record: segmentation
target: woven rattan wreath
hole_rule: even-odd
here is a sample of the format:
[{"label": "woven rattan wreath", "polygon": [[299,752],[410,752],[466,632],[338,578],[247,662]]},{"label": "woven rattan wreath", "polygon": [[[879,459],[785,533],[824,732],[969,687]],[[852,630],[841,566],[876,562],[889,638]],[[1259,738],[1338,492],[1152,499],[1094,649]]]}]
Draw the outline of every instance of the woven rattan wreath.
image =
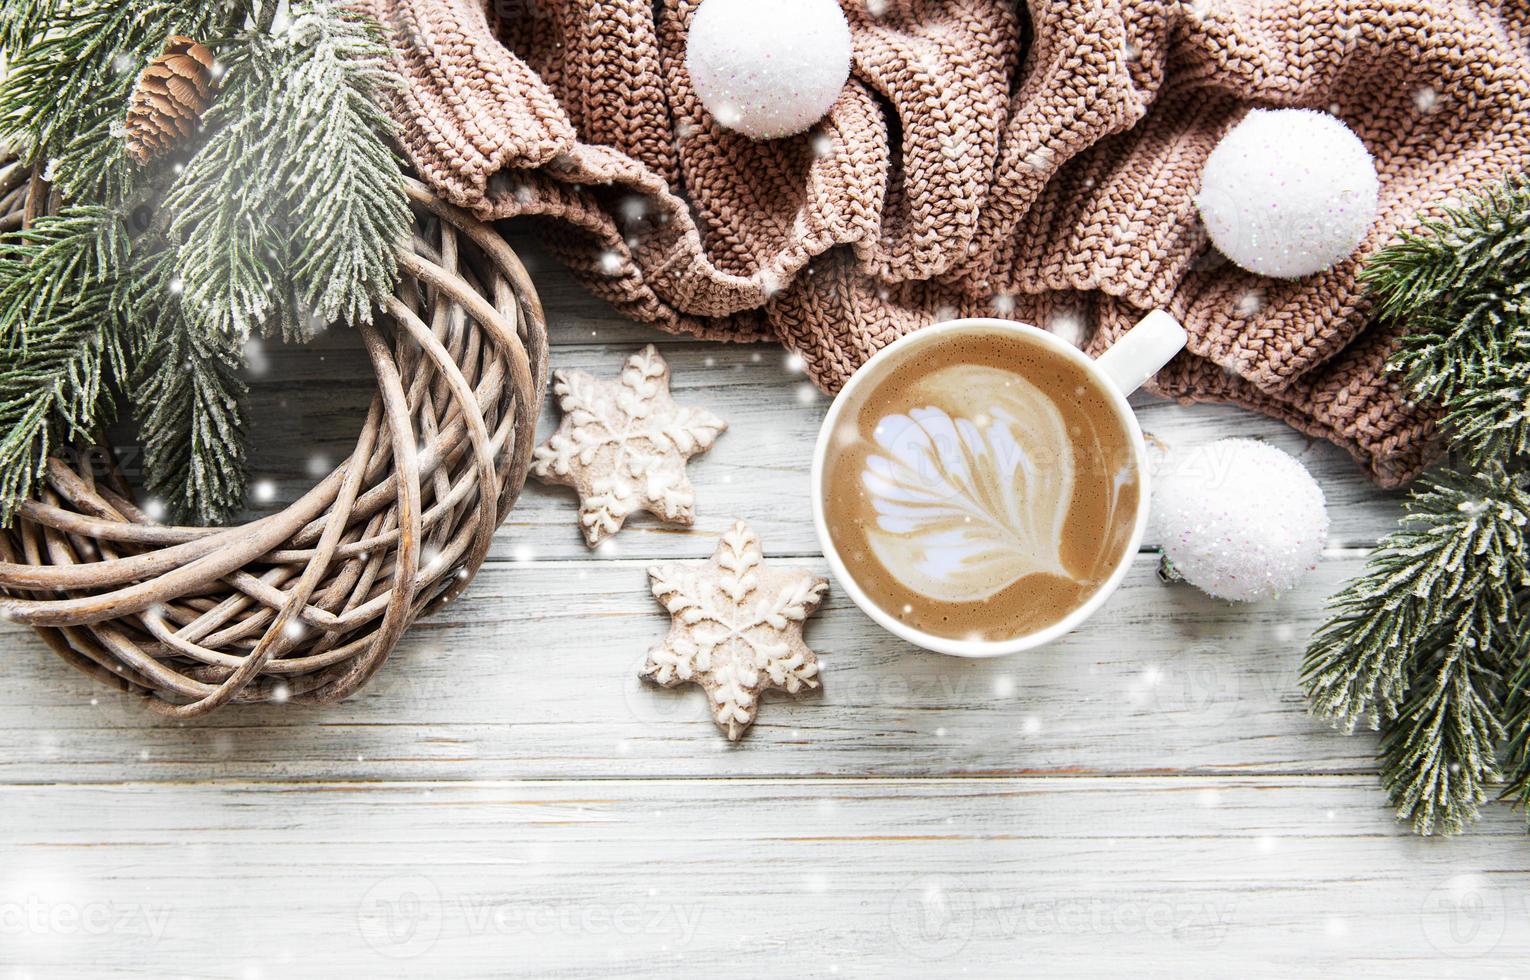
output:
[{"label": "woven rattan wreath", "polygon": [[[354,693],[378,670],[411,622],[461,593],[484,561],[494,532],[509,511],[526,479],[546,374],[546,323],[532,283],[514,253],[495,231],[411,181],[408,189],[417,217],[413,247],[400,253],[402,284],[377,325],[361,331],[379,385],[353,454],[329,476],[284,511],[235,528],[173,527],[155,523],[137,506],[106,445],[107,475],[98,479],[87,452],[50,460],[45,488],[0,536],[0,615],[33,626],[57,655],[96,678],[143,695],[153,709],[182,719],[202,715],[226,704],[272,701],[330,703]],[[12,228],[43,206],[35,184],[14,164],[0,171],[0,221]]]}]

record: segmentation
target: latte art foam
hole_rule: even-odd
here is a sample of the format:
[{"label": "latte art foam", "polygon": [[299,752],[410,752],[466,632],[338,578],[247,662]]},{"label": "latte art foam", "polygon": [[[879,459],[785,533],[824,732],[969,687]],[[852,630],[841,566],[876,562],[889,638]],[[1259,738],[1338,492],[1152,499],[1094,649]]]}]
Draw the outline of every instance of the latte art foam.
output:
[{"label": "latte art foam", "polygon": [[828,468],[827,509],[831,535],[858,583],[879,606],[924,631],[942,636],[1005,639],[1042,629],[1084,603],[1116,567],[1135,520],[1137,490],[1131,439],[1104,393],[1084,370],[1033,341],[998,333],[957,337],[887,371],[887,377],[845,415]]},{"label": "latte art foam", "polygon": [[1061,544],[1075,478],[1075,458],[1062,413],[1047,394],[1025,379],[991,368],[962,364],[941,369],[927,378],[928,387],[942,393],[947,404],[960,403],[963,393],[979,393],[981,409],[969,418],[932,405],[881,418],[872,434],[882,453],[868,456],[861,480],[879,517],[868,533],[869,544],[879,560],[904,587],[941,602],[969,602],[985,599],[1030,574],[1047,574],[1073,580],[1061,557]]}]

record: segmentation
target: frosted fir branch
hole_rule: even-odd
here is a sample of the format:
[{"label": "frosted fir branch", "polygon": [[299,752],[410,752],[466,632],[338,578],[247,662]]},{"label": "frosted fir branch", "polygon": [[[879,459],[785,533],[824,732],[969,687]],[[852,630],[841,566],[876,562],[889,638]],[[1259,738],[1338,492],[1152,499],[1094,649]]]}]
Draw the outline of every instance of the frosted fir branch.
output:
[{"label": "frosted fir branch", "polygon": [[157,317],[157,328],[145,348],[133,394],[134,402],[142,407],[139,425],[143,446],[149,493],[165,503],[177,518],[218,525],[231,517],[243,507],[247,477],[247,429],[245,406],[248,388],[238,371],[241,350],[226,338],[203,336],[182,314],[178,304],[171,303]]},{"label": "frosted fir branch", "polygon": [[[253,330],[301,335],[329,321],[363,322],[396,282],[396,252],[410,221],[401,168],[390,142],[396,133],[380,102],[391,79],[380,34],[372,24],[334,3],[304,0],[276,20],[277,4],[195,0],[38,0],[0,6],[0,39],[11,59],[11,74],[0,86],[0,134],[46,173],[67,204],[63,214],[40,219],[26,234],[0,238],[0,348],[9,355],[0,367],[0,514],[8,520],[17,502],[33,490],[51,449],[62,439],[93,432],[115,405],[110,392],[128,379],[127,361],[134,364],[152,487],[180,510],[203,520],[223,519],[243,504],[245,387],[238,373],[241,341]],[[185,34],[210,44],[231,71],[178,177],[164,164],[139,169],[128,162],[116,131],[139,73],[171,34]],[[156,216],[129,235],[124,215],[163,194]]]},{"label": "frosted fir branch", "polygon": [[1518,619],[1521,626],[1517,643],[1506,658],[1517,667],[1509,682],[1509,695],[1504,714],[1508,738],[1503,754],[1503,764],[1507,782],[1502,795],[1530,814],[1530,582],[1520,584]]},{"label": "frosted fir branch", "polygon": [[1530,176],[1519,174],[1464,205],[1445,209],[1442,217],[1426,222],[1419,233],[1404,234],[1372,257],[1361,274],[1361,280],[1378,301],[1378,315],[1389,321],[1405,321],[1427,307],[1442,307],[1457,301],[1457,294],[1462,285],[1490,286],[1515,282],[1530,263]]},{"label": "frosted fir branch", "polygon": [[43,474],[48,454],[60,439],[90,435],[111,413],[110,387],[126,373],[122,341],[124,326],[117,303],[119,278],[130,260],[131,246],[122,215],[104,207],[73,207],[55,216],[41,216],[30,229],[0,235],[0,521],[8,523],[17,503],[31,492]]},{"label": "frosted fir branch", "polygon": [[170,216],[168,234],[173,244],[176,276],[186,317],[206,335],[242,340],[273,323],[282,328],[293,314],[287,296],[289,233],[286,189],[276,186],[280,176],[271,172],[279,156],[271,107],[266,104],[280,69],[276,53],[266,38],[245,36],[228,44],[220,55],[227,67],[222,92],[203,120],[211,135],[171,186],[163,205]]},{"label": "frosted fir branch", "polygon": [[241,340],[257,332],[305,336],[336,319],[351,324],[370,321],[373,309],[396,286],[396,248],[404,239],[410,219],[400,162],[391,146],[393,124],[380,105],[381,93],[393,81],[385,65],[386,50],[371,23],[330,3],[299,2],[275,35],[246,32],[230,40],[221,55],[227,67],[222,94],[203,122],[211,135],[174,184],[167,200],[187,315],[207,332]]},{"label": "frosted fir branch", "polygon": [[113,405],[107,391],[113,379],[125,376],[120,327],[108,304],[93,297],[79,308],[86,315],[62,325],[44,342],[33,345],[26,359],[0,370],[0,518],[8,524],[19,501],[27,497],[45,472],[46,460],[57,442],[90,437],[96,425],[109,421]]},{"label": "frosted fir branch", "polygon": [[112,302],[112,287],[102,284],[82,291],[67,313],[54,316],[28,340],[25,356],[6,357],[0,368],[0,522],[9,523],[18,502],[28,496],[44,474],[47,457],[58,442],[91,437],[97,426],[110,421],[114,406],[109,388],[126,374],[123,341],[124,326]]},{"label": "frosted fir branch", "polygon": [[1492,651],[1477,650],[1475,636],[1458,633],[1421,662],[1416,690],[1397,720],[1383,734],[1381,746],[1382,781],[1400,820],[1408,820],[1420,835],[1459,833],[1478,817],[1480,805],[1488,799],[1488,788],[1501,782],[1502,774],[1496,759],[1496,746],[1506,733],[1496,718],[1501,708],[1502,676],[1490,666],[1498,660]]},{"label": "frosted fir branch", "polygon": [[1389,365],[1403,374],[1413,397],[1443,408],[1443,426],[1455,452],[1473,467],[1530,451],[1530,414],[1525,397],[1530,376],[1530,178],[1520,175],[1426,226],[1421,234],[1406,235],[1379,251],[1361,273],[1382,318],[1406,326],[1406,331]]},{"label": "frosted fir branch", "polygon": [[55,11],[63,4],[63,0],[8,0],[0,5],[0,53],[8,60],[13,60],[35,38],[45,30],[55,15]]},{"label": "frosted fir branch", "polygon": [[1412,396],[1441,408],[1442,429],[1462,470],[1444,473],[1415,492],[1400,529],[1381,543],[1361,576],[1331,600],[1331,618],[1310,643],[1301,674],[1312,712],[1348,729],[1362,722],[1382,731],[1381,778],[1398,813],[1421,834],[1457,833],[1470,823],[1502,774],[1497,760],[1501,742],[1508,745],[1509,794],[1530,803],[1530,643],[1530,571],[1527,566],[1530,483],[1530,178],[1520,175],[1380,250],[1361,273],[1382,318],[1405,329],[1388,368],[1401,373]]},{"label": "frosted fir branch", "polygon": [[164,239],[151,236],[139,247],[139,257],[119,301],[133,323],[141,328],[130,339],[133,365],[131,395],[139,410],[139,433],[144,448],[147,490],[166,505],[175,518],[213,524],[224,522],[242,509],[247,481],[247,386],[241,374],[243,351],[228,338],[204,336],[184,314],[177,292],[169,285],[176,275],[174,253]]},{"label": "frosted fir branch", "polygon": [[49,3],[30,3],[17,19],[6,24],[14,39],[7,78],[0,85],[0,141],[20,151],[28,162],[45,164],[64,198],[106,205],[129,195],[144,175],[128,161],[115,129],[123,117],[139,72],[173,33],[211,39],[245,16],[248,4],[230,0],[55,0]]},{"label": "frosted fir branch", "polygon": [[1530,341],[1521,340],[1521,359],[1500,366],[1498,377],[1494,384],[1452,397],[1442,421],[1443,426],[1459,444],[1468,448],[1463,451],[1464,459],[1475,465],[1482,465],[1491,460],[1524,460],[1530,456],[1530,356]]},{"label": "frosted fir branch", "polygon": [[92,294],[110,288],[128,262],[132,247],[123,215],[113,209],[94,206],[72,206],[56,214],[39,217],[29,229],[0,235],[0,350],[24,358],[33,340],[44,339],[62,323],[78,318],[77,308],[92,303]]},{"label": "frosted fir branch", "polygon": [[[1478,606],[1489,611],[1485,623],[1508,622],[1514,609],[1513,585],[1527,576],[1526,523],[1530,518],[1530,492],[1500,467],[1479,475],[1445,473],[1425,481],[1408,504],[1402,527],[1385,539],[1367,563],[1365,572],[1330,601],[1331,620],[1315,635],[1304,660],[1302,678],[1313,713],[1351,729],[1363,721],[1374,727],[1398,716],[1412,686],[1417,650],[1439,628],[1482,624],[1467,614]],[[1493,635],[1476,635],[1478,643],[1492,646]]]},{"label": "frosted fir branch", "polygon": [[[285,123],[295,165],[289,168],[297,251],[292,268],[301,301],[322,321],[371,322],[373,309],[390,295],[397,284],[397,248],[405,243],[411,220],[400,160],[391,145],[397,129],[382,105],[382,94],[398,83],[388,66],[388,50],[373,22],[340,9],[328,14],[327,4],[297,3],[290,37],[307,55],[286,82],[292,110]],[[320,101],[313,93],[337,92],[335,101]]]},{"label": "frosted fir branch", "polygon": [[1470,821],[1499,771],[1495,761],[1498,742],[1510,731],[1499,721],[1506,696],[1505,677],[1515,668],[1509,652],[1527,626],[1520,592],[1530,586],[1530,495],[1523,478],[1498,465],[1478,474],[1445,473],[1426,482],[1409,503],[1402,528],[1384,540],[1360,576],[1330,601],[1331,620],[1313,638],[1303,664],[1302,679],[1312,713],[1349,730],[1362,722],[1382,730],[1382,779],[1400,815],[1422,833],[1456,833]]},{"label": "frosted fir branch", "polygon": [[1530,378],[1530,269],[1526,269],[1524,282],[1497,290],[1492,295],[1475,295],[1470,304],[1454,303],[1442,311],[1422,311],[1389,363],[1402,374],[1414,398],[1442,408],[1442,427],[1458,457],[1472,467],[1507,458],[1504,453],[1523,454],[1530,450],[1530,414],[1524,397]]}]

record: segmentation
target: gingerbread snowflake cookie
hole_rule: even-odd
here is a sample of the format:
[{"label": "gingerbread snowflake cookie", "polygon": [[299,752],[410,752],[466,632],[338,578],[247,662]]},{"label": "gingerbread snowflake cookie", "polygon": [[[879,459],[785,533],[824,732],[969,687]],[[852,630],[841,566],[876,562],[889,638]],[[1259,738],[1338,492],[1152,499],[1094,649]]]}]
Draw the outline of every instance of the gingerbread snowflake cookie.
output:
[{"label": "gingerbread snowflake cookie", "polygon": [[558,431],[534,452],[533,473],[545,484],[573,487],[580,497],[580,521],[587,544],[593,547],[620,529],[628,516],[643,509],[669,522],[688,526],[694,523],[694,492],[685,471],[687,459],[710,448],[727,423],[706,410],[678,406],[669,393],[670,368],[651,344],[628,359],[617,382],[601,380],[581,371],[555,371],[554,388],[564,415]]},{"label": "gingerbread snowflake cookie", "polygon": [[672,626],[663,643],[651,651],[640,675],[666,688],[696,683],[706,690],[717,725],[735,742],[756,718],[760,692],[770,687],[793,693],[818,687],[819,664],[801,636],[804,622],[818,607],[829,583],[803,569],[765,567],[758,537],[748,525],[738,521],[723,537],[711,561],[703,565],[661,565],[649,569],[652,592],[672,616]]}]

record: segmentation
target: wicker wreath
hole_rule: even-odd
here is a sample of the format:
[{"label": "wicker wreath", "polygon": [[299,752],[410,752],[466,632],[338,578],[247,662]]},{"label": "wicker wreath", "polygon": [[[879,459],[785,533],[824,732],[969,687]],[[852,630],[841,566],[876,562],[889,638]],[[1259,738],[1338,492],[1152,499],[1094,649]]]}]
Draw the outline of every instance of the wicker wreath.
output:
[{"label": "wicker wreath", "polygon": [[[546,376],[546,329],[541,306],[523,265],[495,230],[409,181],[416,218],[413,246],[400,252],[401,285],[375,326],[360,329],[378,386],[353,454],[329,476],[283,511],[237,527],[173,527],[153,522],[138,505],[107,444],[49,459],[45,484],[0,538],[0,616],[33,626],[57,655],[97,679],[142,695],[154,710],[180,719],[201,716],[231,702],[333,703],[358,690],[379,669],[410,623],[460,594],[486,558],[493,534],[510,510],[527,477]],[[15,228],[48,205],[41,183],[14,164],[0,171],[0,226]],[[91,457],[109,461],[100,477]]]}]

